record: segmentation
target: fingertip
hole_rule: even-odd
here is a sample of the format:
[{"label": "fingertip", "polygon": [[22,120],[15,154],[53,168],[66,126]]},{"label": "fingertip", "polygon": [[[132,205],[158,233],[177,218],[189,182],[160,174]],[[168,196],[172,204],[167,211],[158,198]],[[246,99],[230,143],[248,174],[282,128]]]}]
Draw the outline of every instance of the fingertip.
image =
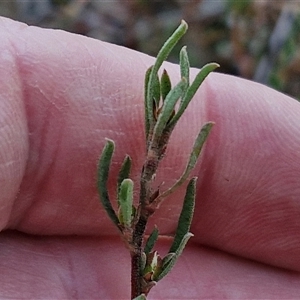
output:
[{"label": "fingertip", "polygon": [[300,137],[298,133],[300,129],[300,107],[298,101],[260,84],[237,78],[220,74],[213,74],[206,85],[206,114],[208,119],[216,123],[207,142],[199,168],[199,184],[194,223],[192,229],[199,242],[239,255],[282,267],[299,270],[300,266],[295,249],[299,247],[300,241],[300,225],[298,221],[300,206],[297,200],[299,192],[298,179],[300,175],[299,165],[300,161]]},{"label": "fingertip", "polygon": [[[22,82],[19,73],[18,62],[16,56],[15,50],[11,42],[9,34],[5,31],[1,31],[0,36],[1,41],[0,50],[0,105],[0,146],[0,174],[1,192],[0,203],[1,207],[0,218],[0,230],[6,227],[8,224],[10,216],[25,170],[28,153],[27,123],[23,100]],[[9,27],[13,22],[7,19],[1,18],[0,26]],[[19,24],[15,24],[15,27],[24,28]]]}]

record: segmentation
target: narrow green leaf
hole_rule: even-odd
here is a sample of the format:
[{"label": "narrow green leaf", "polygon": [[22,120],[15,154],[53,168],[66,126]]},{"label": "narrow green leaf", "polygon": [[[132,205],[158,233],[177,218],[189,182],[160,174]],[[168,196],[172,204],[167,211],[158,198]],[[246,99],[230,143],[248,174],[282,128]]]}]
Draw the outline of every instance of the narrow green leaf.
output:
[{"label": "narrow green leaf", "polygon": [[207,139],[210,132],[215,123],[213,122],[206,122],[202,127],[194,143],[193,147],[186,169],[185,173],[189,174],[191,170],[195,167],[196,164],[204,144]]},{"label": "narrow green leaf", "polygon": [[146,294],[142,294],[140,295],[137,297],[136,297],[133,299],[131,300],[147,300],[146,296],[144,295]]},{"label": "narrow green leaf", "polygon": [[118,199],[120,206],[120,211],[122,215],[122,224],[126,227],[131,227],[132,215],[133,192],[133,182],[132,180],[127,178],[123,180],[120,186],[120,190],[119,192]]},{"label": "narrow green leaf", "polygon": [[159,115],[156,123],[154,129],[152,141],[161,137],[162,133],[171,117],[178,99],[182,96],[184,87],[187,81],[183,78],[169,93],[165,99],[162,109]]},{"label": "narrow green leaf", "polygon": [[169,76],[166,70],[164,68],[161,78],[161,86],[160,84],[161,90],[161,95],[163,100],[163,102],[170,91],[172,86]]},{"label": "narrow green leaf", "polygon": [[[190,67],[189,61],[187,53],[186,46],[185,46],[181,49],[180,54],[180,66],[181,78],[186,78],[187,82],[186,84],[186,88],[190,87],[189,86],[189,81],[190,73],[189,75]],[[183,98],[181,102],[182,102],[184,98]]]},{"label": "narrow green leaf", "polygon": [[145,252],[142,252],[141,255],[141,273],[142,273],[146,265],[147,257]]},{"label": "narrow green leaf", "polygon": [[150,274],[150,278],[147,279],[152,279],[155,274],[159,274],[161,271],[162,264],[162,260],[160,256],[157,251],[152,251],[154,252],[150,252],[147,256],[146,265],[143,271],[144,278],[149,276]]},{"label": "narrow green leaf", "polygon": [[204,144],[214,124],[213,122],[206,122],[202,127],[194,143],[188,162],[184,171],[180,178],[176,181],[174,185],[169,188],[165,191],[160,194],[153,202],[154,202],[158,203],[162,201],[162,199],[166,197],[175,191],[178,187],[182,185],[188,177],[195,166],[195,164],[196,164]]},{"label": "narrow green leaf", "polygon": [[121,166],[118,177],[117,182],[117,194],[119,193],[121,184],[122,183],[124,179],[129,178],[130,175],[131,165],[132,160],[131,160],[130,156],[126,155]]},{"label": "narrow green leaf", "polygon": [[152,232],[149,236],[146,242],[145,249],[144,247],[144,252],[147,254],[151,252],[158,238],[159,232],[156,226],[155,226]]},{"label": "narrow green leaf", "polygon": [[168,264],[168,262],[172,259],[173,259],[176,254],[177,253],[171,252],[169,252],[163,259],[162,264],[163,262],[163,266]]},{"label": "narrow green leaf", "polygon": [[182,101],[177,113],[169,123],[169,127],[174,127],[177,122],[182,115],[185,110],[194,96],[200,86],[206,77],[214,70],[220,66],[216,63],[209,63],[204,66],[199,72],[196,76],[194,80],[187,90],[185,95]]},{"label": "narrow green leaf", "polygon": [[153,98],[155,102],[157,109],[159,106],[160,98],[161,94],[160,89],[160,83],[158,75],[156,73],[156,76],[154,76],[152,91],[153,93]]},{"label": "narrow green leaf", "polygon": [[192,233],[187,233],[183,238],[176,252],[175,251],[175,255],[164,264],[163,264],[161,272],[154,277],[153,280],[157,282],[159,281],[169,273],[174,266],[179,257],[184,249],[188,241],[193,235]]},{"label": "narrow green leaf", "polygon": [[150,113],[148,111],[147,97],[148,89],[149,84],[150,74],[152,70],[153,66],[152,66],[148,68],[145,74],[144,92],[144,100],[145,118],[145,128],[146,136],[148,136],[149,132],[150,122],[149,117]]},{"label": "narrow green leaf", "polygon": [[167,58],[170,52],[185,33],[188,27],[186,22],[182,20],[180,25],[169,38],[164,44],[158,54],[155,62],[150,72],[149,78],[147,82],[146,100],[145,101],[147,106],[146,110],[147,114],[146,118],[149,125],[145,126],[149,129],[145,132],[147,137],[150,129],[150,128],[154,126],[154,122],[152,114],[153,110],[153,88],[156,78],[158,71],[162,64]]},{"label": "narrow green leaf", "polygon": [[156,61],[153,68],[153,72],[155,75],[164,61],[165,61],[172,50],[177,43],[186,32],[188,27],[187,23],[183,20],[182,19],[181,23],[171,36],[168,39],[164,44],[158,53]]},{"label": "narrow green leaf", "polygon": [[107,184],[112,156],[114,151],[115,145],[113,140],[107,139],[107,141],[101,155],[98,163],[97,174],[97,186],[100,199],[101,202],[108,215],[113,222],[114,224],[118,226],[119,222],[118,218],[111,204],[108,193],[107,188]]},{"label": "narrow green leaf", "polygon": [[183,205],[179,219],[174,239],[169,251],[170,252],[176,252],[183,238],[189,231],[193,216],[195,203],[196,189],[196,183],[197,179],[195,177],[190,180],[186,190],[186,192]]}]

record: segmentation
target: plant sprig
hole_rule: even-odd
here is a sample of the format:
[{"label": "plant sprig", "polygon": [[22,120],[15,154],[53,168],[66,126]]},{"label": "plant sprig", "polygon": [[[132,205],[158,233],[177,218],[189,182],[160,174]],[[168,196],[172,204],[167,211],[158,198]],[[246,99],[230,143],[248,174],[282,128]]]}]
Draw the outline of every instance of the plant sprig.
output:
[{"label": "plant sprig", "polygon": [[148,220],[160,206],[164,198],[175,192],[177,188],[186,182],[195,166],[205,142],[214,124],[212,121],[204,124],[195,140],[190,156],[185,169],[177,181],[169,188],[163,191],[153,187],[153,181],[160,162],[163,158],[173,130],[203,81],[219,65],[215,63],[206,64],[198,73],[192,83],[190,83],[190,66],[186,46],[180,50],[180,70],[181,80],[173,88],[169,75],[165,69],[159,77],[159,70],[171,51],[187,30],[187,23],[183,20],[180,25],[166,42],[158,54],[154,65],[147,70],[145,77],[145,112],[146,156],[140,178],[140,193],[137,206],[134,205],[133,192],[133,182],[130,178],[131,158],[126,156],[120,169],[117,181],[117,212],[113,207],[109,195],[107,186],[109,171],[115,146],[114,142],[108,139],[100,157],[98,165],[98,176],[97,185],[101,202],[109,217],[118,229],[131,254],[131,299],[140,300],[145,299],[152,287],[170,272],[189,240],[194,235],[189,232],[194,211],[196,192],[196,177],[191,178],[187,186],[182,208],[174,238],[167,255],[162,258],[154,248],[159,237],[159,232],[156,226],[144,243],[144,236]]}]

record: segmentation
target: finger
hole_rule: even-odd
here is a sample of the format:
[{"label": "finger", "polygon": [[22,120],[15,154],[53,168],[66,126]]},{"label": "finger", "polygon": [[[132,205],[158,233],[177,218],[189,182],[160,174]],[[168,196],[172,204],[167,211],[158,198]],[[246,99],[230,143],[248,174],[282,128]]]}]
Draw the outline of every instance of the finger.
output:
[{"label": "finger", "polygon": [[[1,31],[14,46],[12,53],[17,59],[18,67],[15,71],[14,76],[22,79],[23,98],[27,119],[30,151],[22,184],[17,199],[12,198],[14,205],[9,222],[6,227],[37,234],[117,234],[104,212],[100,207],[96,188],[96,165],[106,137],[116,140],[116,151],[112,168],[112,184],[125,153],[133,157],[133,178],[137,179],[144,160],[143,87],[145,69],[154,61],[150,57],[122,48],[63,32],[30,27],[22,28],[11,26],[12,21],[4,19],[2,25],[6,30]],[[157,216],[162,222],[161,232],[169,232],[174,229],[179,209],[178,202],[182,199],[183,190],[166,209],[173,211],[166,216],[163,211]],[[173,181],[184,166],[188,149],[178,148],[175,143],[169,148],[170,156],[175,158],[179,170],[166,179],[164,173],[159,177],[166,185]],[[173,168],[175,159],[169,160],[162,165],[165,170]],[[110,184],[112,199],[114,198],[115,185]],[[184,141],[193,141],[193,136],[187,136]],[[177,67],[170,65],[170,71],[178,71]]]},{"label": "finger", "polygon": [[300,174],[300,138],[298,133],[300,129],[300,107],[297,101],[261,85],[236,79],[224,80],[216,76],[215,80],[208,81],[206,92],[207,118],[215,121],[216,124],[206,146],[200,173],[200,183],[198,193],[199,201],[196,208],[196,216],[193,230],[199,242],[250,258],[283,267],[300,270],[299,250],[300,246],[300,222],[299,218],[300,208],[299,194],[300,190],[299,178]]},{"label": "finger", "polygon": [[1,63],[0,74],[0,184],[1,188],[0,207],[0,230],[5,227],[8,222],[13,206],[14,200],[17,196],[18,191],[24,174],[29,145],[27,133],[26,115],[22,98],[22,90],[21,79],[18,75],[18,66],[14,52],[14,47],[10,42],[9,37],[0,33],[1,38],[0,49],[0,59]]},{"label": "finger", "polygon": [[[34,233],[61,234],[109,234],[115,231],[100,206],[96,189],[96,165],[106,137],[117,140],[116,162],[121,162],[123,155],[127,152],[135,158],[134,173],[140,166],[143,151],[142,98],[143,75],[146,65],[130,51],[85,38],[61,32],[36,28],[20,28],[10,20],[2,19],[3,49],[12,44],[9,50],[17,65],[11,72],[11,77],[21,79],[12,89],[13,96],[19,101],[23,100],[27,118],[28,132],[24,133],[27,128],[25,121],[18,134],[25,140],[29,139],[29,157],[23,156],[22,161],[23,165],[27,162],[23,180],[17,200],[15,198],[20,182],[14,182],[13,187],[9,186],[11,194],[9,201],[14,204],[7,227]],[[11,140],[19,140],[17,135],[10,134]],[[4,96],[2,98],[4,102],[11,100]],[[16,172],[15,165],[10,172]],[[1,213],[9,215],[4,209]],[[112,171],[116,175],[116,166]],[[7,175],[4,169],[2,176]]]},{"label": "finger", "polygon": [[[1,270],[0,277],[1,283],[0,294],[1,298],[36,299],[50,298],[55,299],[68,299],[72,298],[87,299],[129,299],[130,295],[129,277],[130,273],[129,256],[123,246],[118,239],[71,237],[35,237],[10,232],[2,234],[0,241],[1,247],[0,260]],[[300,278],[298,273],[267,266],[228,255],[212,249],[196,246],[191,244],[186,251],[185,255],[179,259],[178,263],[166,278],[157,284],[149,294],[150,299],[241,299],[296,299],[300,291],[299,282]],[[160,247],[160,251],[166,251],[168,242],[163,242]]]},{"label": "finger", "polygon": [[[22,40],[18,28],[11,29],[9,20],[5,26],[11,30],[3,31],[14,43],[14,54],[18,59],[18,72],[15,76],[22,78],[24,101],[27,115],[30,150],[24,179],[9,222],[8,227],[34,233],[61,234],[110,234],[115,232],[98,203],[96,189],[94,185],[96,160],[104,144],[104,137],[116,139],[117,147],[112,175],[116,175],[118,166],[125,152],[131,155],[134,161],[133,178],[137,178],[144,158],[142,89],[144,69],[153,62],[151,58],[128,50],[66,33],[35,28],[22,29]],[[211,120],[217,122],[197,170],[206,170],[200,173],[200,187],[193,231],[200,242],[255,259],[287,267],[297,267],[299,235],[297,213],[299,209],[294,199],[298,187],[292,176],[299,170],[291,162],[297,161],[298,131],[297,123],[298,105],[295,101],[255,84],[223,75],[211,75],[204,84],[173,136],[160,178],[167,185],[180,175],[195,135],[204,121]],[[158,213],[157,220],[164,233],[172,232],[175,228],[183,192],[168,200]],[[273,187],[281,179],[278,192],[261,183],[271,182]],[[270,169],[270,174],[259,166],[266,162]],[[168,64],[169,72],[175,74],[177,67]],[[254,165],[248,158],[252,155],[259,156]],[[284,176],[279,177],[276,167],[285,171]],[[230,181],[222,180],[224,174],[231,176]],[[232,128],[235,128],[236,139],[232,140]],[[284,195],[287,190],[295,194]],[[272,98],[276,106],[271,106]]]}]

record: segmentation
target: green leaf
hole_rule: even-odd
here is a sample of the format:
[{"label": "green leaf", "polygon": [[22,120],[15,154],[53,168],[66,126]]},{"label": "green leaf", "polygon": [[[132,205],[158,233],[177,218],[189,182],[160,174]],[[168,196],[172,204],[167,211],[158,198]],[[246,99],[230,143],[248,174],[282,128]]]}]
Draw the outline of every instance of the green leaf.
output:
[{"label": "green leaf", "polygon": [[215,123],[213,122],[206,122],[202,127],[194,143],[192,151],[186,168],[185,173],[186,174],[188,175],[193,168],[194,168],[196,164],[204,144],[207,139],[210,132]]},{"label": "green leaf", "polygon": [[160,256],[157,251],[153,251],[153,252],[148,253],[145,267],[143,270],[143,274],[144,278],[147,278],[148,276],[148,280],[146,279],[147,281],[152,280],[153,276],[155,276],[161,272],[162,262],[162,260]]},{"label": "green leaf", "polygon": [[117,181],[117,193],[119,193],[121,184],[122,183],[124,179],[129,178],[130,174],[132,160],[131,160],[130,156],[126,155],[124,159],[121,167],[119,173]]},{"label": "green leaf", "polygon": [[191,223],[192,222],[195,204],[196,188],[196,183],[197,179],[195,177],[190,180],[186,190],[186,192],[183,205],[179,219],[174,239],[169,251],[170,252],[174,252],[176,253],[184,236],[189,232]]},{"label": "green leaf", "polygon": [[153,66],[152,66],[148,68],[145,74],[144,92],[144,97],[145,101],[144,105],[145,119],[145,131],[148,136],[149,131],[150,123],[149,117],[150,113],[148,110],[147,99],[148,88],[149,84],[150,74],[152,70]]},{"label": "green leaf", "polygon": [[163,260],[161,270],[158,274],[155,274],[153,280],[158,281],[168,274],[175,264],[178,258],[181,254],[185,246],[189,239],[189,238],[193,236],[189,231],[193,216],[194,208],[195,204],[196,186],[196,178],[192,178],[189,183],[187,187],[186,193],[182,209],[179,219],[178,224],[173,242],[167,255]]},{"label": "green leaf", "polygon": [[169,252],[163,259],[162,263],[164,264],[162,265],[167,265],[170,260],[173,259],[176,254],[177,253],[171,252]]},{"label": "green leaf", "polygon": [[161,95],[163,100],[163,102],[170,91],[172,86],[169,76],[166,70],[164,68],[161,78],[161,82],[160,86],[161,90]]},{"label": "green leaf", "polygon": [[119,228],[119,221],[117,216],[111,204],[108,193],[107,188],[107,184],[111,162],[112,156],[115,148],[114,141],[107,139],[106,145],[105,146],[100,157],[97,170],[97,186],[100,199],[101,202],[108,215],[115,225]]},{"label": "green leaf", "polygon": [[157,121],[155,125],[153,134],[152,141],[157,140],[161,137],[162,133],[171,117],[178,99],[182,96],[184,87],[187,81],[183,78],[168,94],[164,101],[162,109],[158,117]]},{"label": "green leaf", "polygon": [[184,249],[188,241],[193,235],[192,233],[187,233],[183,238],[175,254],[173,253],[171,254],[174,254],[171,259],[167,260],[168,261],[164,263],[162,267],[161,272],[154,277],[153,280],[157,282],[159,281],[169,273],[174,266],[179,257]]},{"label": "green leaf", "polygon": [[155,102],[156,106],[157,109],[159,106],[161,92],[160,94],[160,83],[158,75],[156,73],[156,76],[154,76],[152,91],[153,93],[153,98]]},{"label": "green leaf", "polygon": [[189,231],[193,216],[195,204],[196,186],[196,179],[194,176],[190,181],[187,187],[186,193],[183,205],[179,219],[174,239],[167,256],[163,260],[162,265],[161,272],[154,277],[153,280],[158,281],[168,274],[175,264],[179,256],[180,256],[188,241],[193,235]]},{"label": "green leaf", "polygon": [[[180,68],[181,78],[186,78],[186,88],[188,88],[189,87],[190,67],[189,61],[187,53],[186,46],[185,46],[181,49],[180,54]],[[182,100],[183,102],[183,99]]]},{"label": "green leaf", "polygon": [[157,74],[158,71],[163,62],[165,61],[174,47],[185,33],[186,33],[188,27],[187,23],[183,20],[182,20],[180,25],[168,39],[164,44],[158,53],[153,69],[153,74]]},{"label": "green leaf", "polygon": [[152,113],[153,113],[153,89],[158,71],[162,64],[167,58],[170,52],[185,33],[188,27],[186,22],[182,20],[181,24],[164,44],[158,54],[154,64],[151,70],[149,75],[149,79],[146,79],[147,84],[146,85],[147,88],[145,102],[147,115],[145,116],[146,120],[146,133],[146,137],[148,137],[149,131],[154,125],[154,121]]},{"label": "green leaf", "polygon": [[180,178],[176,181],[174,185],[169,188],[165,191],[160,194],[160,195],[152,202],[157,204],[162,201],[162,199],[166,197],[175,191],[178,187],[182,185],[188,177],[195,166],[195,164],[196,164],[204,144],[214,124],[213,122],[206,122],[202,127],[194,143],[188,162],[184,171]]},{"label": "green leaf", "polygon": [[177,113],[170,122],[168,127],[174,127],[177,122],[182,115],[185,110],[194,96],[200,86],[206,77],[214,70],[220,66],[216,63],[209,63],[204,66],[199,72],[196,76],[194,80],[187,90],[185,95],[182,101]]},{"label": "green leaf", "polygon": [[118,195],[118,199],[120,206],[120,210],[122,217],[122,224],[126,227],[131,227],[132,217],[132,213],[133,193],[133,182],[132,180],[127,178],[123,180],[120,186],[120,190]]},{"label": "green leaf", "polygon": [[156,226],[155,226],[152,232],[149,236],[146,242],[145,249],[144,247],[144,252],[147,254],[151,252],[158,238],[159,232]]},{"label": "green leaf", "polygon": [[142,252],[141,255],[141,267],[140,265],[141,269],[141,273],[142,273],[146,265],[147,257],[145,252]]}]

